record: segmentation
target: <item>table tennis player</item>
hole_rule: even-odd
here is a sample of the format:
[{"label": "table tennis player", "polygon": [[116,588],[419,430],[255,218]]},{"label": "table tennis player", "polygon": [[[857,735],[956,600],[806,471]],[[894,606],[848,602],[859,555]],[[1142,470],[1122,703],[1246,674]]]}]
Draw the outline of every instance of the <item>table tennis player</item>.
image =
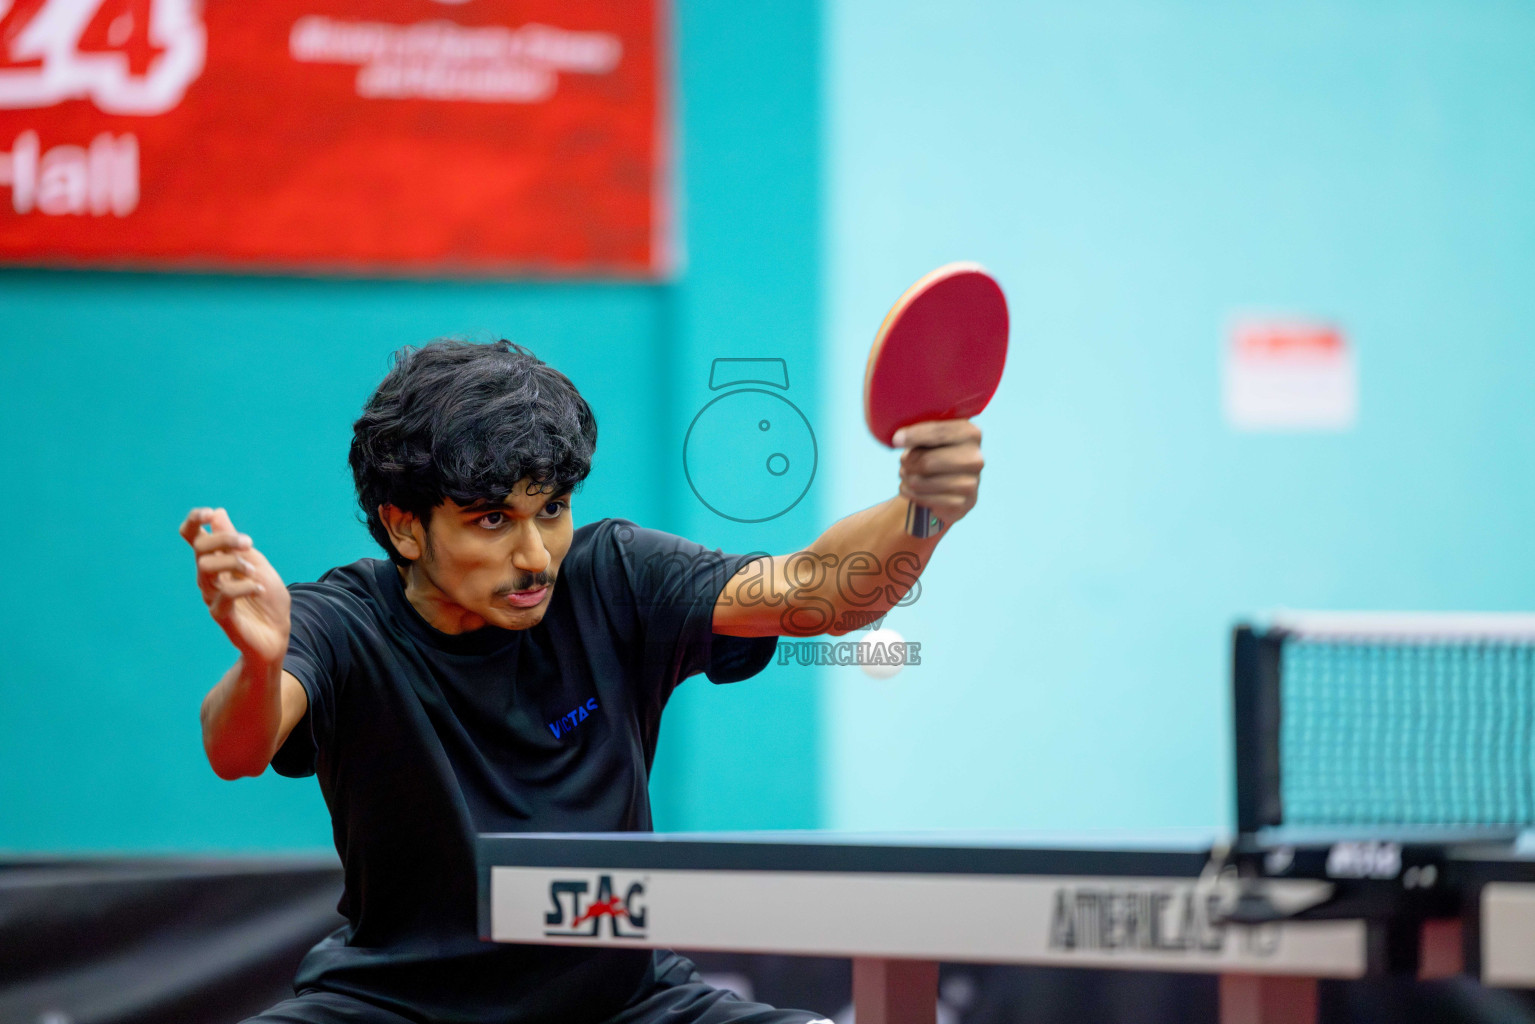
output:
[{"label": "table tennis player", "polygon": [[[663,708],[677,683],[700,672],[718,684],[746,680],[769,663],[779,635],[839,634],[845,611],[862,621],[893,606],[915,577],[860,580],[859,595],[879,590],[874,603],[850,603],[831,571],[811,590],[788,578],[790,556],[731,555],[617,518],[573,528],[572,495],[589,473],[597,439],[596,417],[569,379],[516,344],[441,341],[401,351],[354,426],[350,463],[366,526],[388,558],[363,558],[291,587],[222,508],[194,508],[179,529],[195,551],[199,591],[240,657],[203,700],[201,718],[206,754],[219,777],[318,775],[344,869],[343,925],[302,960],[292,997],[252,1020],[264,1022],[551,1022],[804,1024],[824,1017],[752,1003],[705,983],[691,962],[670,951],[490,944],[477,938],[474,839],[480,831],[649,831],[648,781]],[[919,500],[950,527],[975,506],[982,463],[979,429],[966,419],[913,424],[901,435],[900,495],[838,521],[803,549],[834,565],[861,551],[884,563],[908,551],[920,572],[944,532],[919,541],[903,529],[909,500]]]}]

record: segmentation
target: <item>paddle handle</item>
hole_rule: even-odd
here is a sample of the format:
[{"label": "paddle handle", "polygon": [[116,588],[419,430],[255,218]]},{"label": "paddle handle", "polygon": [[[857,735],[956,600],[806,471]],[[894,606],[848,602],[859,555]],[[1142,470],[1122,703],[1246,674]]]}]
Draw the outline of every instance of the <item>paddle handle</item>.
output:
[{"label": "paddle handle", "polygon": [[944,524],[927,508],[910,501],[905,524],[907,534],[913,538],[924,539],[929,537],[941,530]]}]

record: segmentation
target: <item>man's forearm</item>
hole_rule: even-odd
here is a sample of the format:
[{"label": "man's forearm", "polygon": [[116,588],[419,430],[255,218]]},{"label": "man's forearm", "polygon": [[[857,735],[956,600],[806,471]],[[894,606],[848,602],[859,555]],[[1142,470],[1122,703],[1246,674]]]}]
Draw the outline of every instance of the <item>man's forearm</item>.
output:
[{"label": "man's forearm", "polygon": [[281,687],[282,666],[280,661],[264,665],[242,656],[203,700],[201,718],[205,752],[215,773],[225,779],[261,775],[271,759],[282,720]]},{"label": "man's forearm", "polygon": [[799,602],[808,597],[817,603],[828,602],[832,609],[831,627],[825,631],[841,636],[882,616],[908,595],[926,566],[943,533],[922,540],[909,536],[905,527],[909,501],[903,497],[895,497],[834,522],[804,553],[788,557],[784,566],[790,587],[808,579],[806,556],[813,556],[821,565],[820,586],[796,589]]},{"label": "man's forearm", "polygon": [[916,600],[915,588],[944,531],[927,538],[913,538],[906,531],[907,512],[912,502],[929,509],[937,519],[951,527],[976,506],[981,468],[980,430],[968,420],[942,420],[917,423],[898,431],[898,443],[907,446],[901,457],[899,495],[837,521],[810,546],[792,554],[756,559],[737,572],[714,601],[713,628],[716,633],[737,636],[781,636],[842,635],[867,625],[898,605]]}]

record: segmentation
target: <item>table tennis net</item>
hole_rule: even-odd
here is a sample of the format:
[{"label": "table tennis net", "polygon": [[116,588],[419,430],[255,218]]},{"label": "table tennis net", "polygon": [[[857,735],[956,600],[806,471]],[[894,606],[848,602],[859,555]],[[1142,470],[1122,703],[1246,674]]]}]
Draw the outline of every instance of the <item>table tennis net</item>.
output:
[{"label": "table tennis net", "polygon": [[1238,756],[1239,820],[1242,826],[1490,826],[1535,824],[1535,616],[1300,616],[1262,632],[1248,631],[1249,669],[1259,677],[1239,684]]}]

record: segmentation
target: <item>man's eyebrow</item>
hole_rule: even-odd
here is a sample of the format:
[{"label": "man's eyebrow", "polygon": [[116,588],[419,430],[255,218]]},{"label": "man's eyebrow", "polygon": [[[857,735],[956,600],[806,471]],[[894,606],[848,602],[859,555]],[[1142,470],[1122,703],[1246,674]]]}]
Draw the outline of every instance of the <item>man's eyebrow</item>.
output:
[{"label": "man's eyebrow", "polygon": [[[482,514],[489,511],[498,511],[515,510],[515,505],[509,497],[500,501],[487,498],[482,498],[461,507],[461,513],[466,515],[475,514]],[[573,495],[573,487],[568,487],[545,497],[545,501],[568,499]]]}]

